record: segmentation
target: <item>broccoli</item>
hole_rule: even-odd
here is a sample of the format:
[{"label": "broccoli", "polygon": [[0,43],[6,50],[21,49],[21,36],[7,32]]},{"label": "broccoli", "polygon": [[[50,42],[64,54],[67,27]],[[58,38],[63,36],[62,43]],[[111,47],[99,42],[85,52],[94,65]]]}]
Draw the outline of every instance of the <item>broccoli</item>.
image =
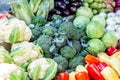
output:
[{"label": "broccoli", "polygon": [[36,25],[36,24],[41,25],[47,24],[45,23],[48,21],[45,21],[47,20],[40,16],[36,16],[32,19],[32,23]]},{"label": "broccoli", "polygon": [[80,41],[74,40],[73,39],[72,44],[74,48],[75,46],[76,52],[80,52],[81,48],[81,46]]},{"label": "broccoli", "polygon": [[47,35],[43,35],[45,34],[41,35],[36,41],[35,39],[35,44],[38,44],[42,49],[44,53],[44,54],[48,56],[47,54],[49,54],[50,57],[50,53],[52,55],[50,51],[50,48],[52,44],[52,37],[51,37]]},{"label": "broccoli", "polygon": [[29,25],[30,28],[32,32],[32,37],[30,41],[33,41],[37,39],[42,32],[42,26],[38,25],[31,25],[33,24]]},{"label": "broccoli", "polygon": [[64,57],[60,55],[56,55],[53,59],[56,63],[57,61],[58,67],[58,72],[60,72],[65,71],[68,67],[68,60]]},{"label": "broccoli", "polygon": [[79,65],[81,64],[82,65],[86,64],[84,62],[84,57],[82,56],[75,56],[75,57],[69,60],[69,67],[70,69],[74,69]]},{"label": "broccoli", "polygon": [[43,34],[44,34],[48,35],[52,37],[54,36],[54,34],[57,30],[55,27],[51,26],[44,26],[43,28],[43,32],[42,30]]},{"label": "broccoli", "polygon": [[63,47],[60,49],[60,51],[61,55],[67,58],[73,58],[74,57],[76,53],[76,49],[73,47],[67,46],[67,45]]},{"label": "broccoli", "polygon": [[80,39],[81,35],[80,34],[79,29],[78,29],[74,26],[72,22],[68,22],[66,21],[61,24],[60,25],[60,26],[58,30],[61,32],[66,33],[66,35],[69,37],[67,38],[74,39]]}]

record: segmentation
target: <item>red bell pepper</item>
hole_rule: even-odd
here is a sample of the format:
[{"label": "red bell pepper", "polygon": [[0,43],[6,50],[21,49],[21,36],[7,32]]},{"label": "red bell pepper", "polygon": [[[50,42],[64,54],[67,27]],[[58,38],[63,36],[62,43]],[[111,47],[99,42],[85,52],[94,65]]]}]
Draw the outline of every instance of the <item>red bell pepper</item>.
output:
[{"label": "red bell pepper", "polygon": [[104,80],[104,79],[100,72],[101,72],[96,64],[88,64],[87,67],[86,67],[89,74],[94,80]]},{"label": "red bell pepper", "polygon": [[117,49],[113,48],[115,47],[109,46],[107,50],[107,54],[110,56],[114,54],[115,53]]},{"label": "red bell pepper", "polygon": [[90,78],[87,72],[85,71],[81,72],[79,72],[75,75],[75,79],[78,80],[90,80]]},{"label": "red bell pepper", "polygon": [[88,54],[89,55],[85,56],[85,59],[84,59],[86,63],[90,64],[94,63],[95,64],[99,64],[100,62],[100,60],[96,57],[92,55]]},{"label": "red bell pepper", "polygon": [[58,74],[58,76],[59,80],[69,80],[69,74],[65,72],[62,72]]}]

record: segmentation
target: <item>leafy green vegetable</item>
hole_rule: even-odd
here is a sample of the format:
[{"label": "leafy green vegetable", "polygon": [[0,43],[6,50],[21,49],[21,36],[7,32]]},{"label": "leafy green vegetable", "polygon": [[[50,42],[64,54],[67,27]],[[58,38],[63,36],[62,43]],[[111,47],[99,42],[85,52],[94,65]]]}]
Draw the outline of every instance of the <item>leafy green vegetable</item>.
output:
[{"label": "leafy green vegetable", "polygon": [[77,27],[82,26],[86,26],[90,21],[90,19],[88,17],[84,16],[78,16],[74,19],[73,24]]},{"label": "leafy green vegetable", "polygon": [[92,10],[88,7],[79,7],[77,10],[76,15],[79,16],[85,16],[89,18],[92,18],[93,16]]},{"label": "leafy green vegetable", "polygon": [[102,24],[97,21],[92,21],[87,25],[86,29],[86,33],[89,38],[101,38],[102,37],[104,33],[104,29],[102,25],[100,25]]},{"label": "leafy green vegetable", "polygon": [[40,4],[38,8],[37,15],[38,16],[40,16],[44,18],[47,18],[49,11],[50,3],[49,5],[49,0],[43,0]]},{"label": "leafy green vegetable", "polygon": [[12,44],[16,42],[20,36],[19,28],[15,27],[14,27],[9,37],[10,44],[11,42]]},{"label": "leafy green vegetable", "polygon": [[116,46],[118,41],[116,37],[111,33],[113,32],[107,31],[102,38],[102,40],[104,43],[106,47],[113,46],[115,47]]},{"label": "leafy green vegetable", "polygon": [[93,21],[98,21],[104,28],[106,24],[105,18],[100,16],[101,15],[97,15],[93,17],[92,20]]},{"label": "leafy green vegetable", "polygon": [[104,52],[106,48],[105,47],[104,43],[99,39],[92,39],[88,41],[87,44],[88,44],[87,51],[91,54],[95,55],[95,57],[98,53],[103,52]]},{"label": "leafy green vegetable", "polygon": [[14,15],[20,19],[24,20],[27,24],[30,24],[32,19],[34,16],[33,12],[31,10],[27,1],[28,0],[12,0],[12,6],[11,4],[13,14],[16,14]]},{"label": "leafy green vegetable", "polygon": [[41,1],[42,0],[30,0],[29,5],[32,12],[36,12]]}]

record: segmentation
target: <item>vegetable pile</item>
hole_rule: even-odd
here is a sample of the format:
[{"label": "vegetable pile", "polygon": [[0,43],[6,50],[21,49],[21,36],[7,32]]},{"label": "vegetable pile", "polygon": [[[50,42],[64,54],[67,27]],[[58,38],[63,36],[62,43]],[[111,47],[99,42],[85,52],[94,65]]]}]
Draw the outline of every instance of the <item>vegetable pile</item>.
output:
[{"label": "vegetable pile", "polygon": [[5,3],[11,7],[9,12],[4,11],[0,12],[0,80],[120,80],[120,56],[119,58],[120,52],[120,15],[119,0],[62,0],[11,0],[9,4]]},{"label": "vegetable pile", "polygon": [[[57,77],[61,80],[82,80],[80,79],[85,80],[99,80],[97,79],[102,80],[120,80],[119,75],[120,77],[120,58],[118,56],[120,55],[119,46],[117,49],[111,46],[107,49],[107,52],[105,53],[99,53],[96,58],[95,56],[89,54],[85,56],[84,60],[87,64],[85,66],[81,65],[78,65],[75,70],[76,71],[72,71],[71,73],[62,72],[57,75]],[[112,53],[114,54],[109,55],[109,50]],[[113,49],[115,50],[112,50]]]}]

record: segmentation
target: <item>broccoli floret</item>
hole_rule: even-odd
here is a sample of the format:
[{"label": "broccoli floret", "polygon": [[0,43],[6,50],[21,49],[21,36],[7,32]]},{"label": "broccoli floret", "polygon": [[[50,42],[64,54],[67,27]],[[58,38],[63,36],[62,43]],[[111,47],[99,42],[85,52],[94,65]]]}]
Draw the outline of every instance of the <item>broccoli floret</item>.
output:
[{"label": "broccoli floret", "polygon": [[32,19],[32,23],[36,25],[36,24],[41,25],[43,25],[47,22],[46,19],[40,16],[36,16]]},{"label": "broccoli floret", "polygon": [[58,67],[58,72],[60,72],[65,71],[68,67],[68,60],[64,57],[60,55],[56,55],[53,59],[56,63],[57,61]]},{"label": "broccoli floret", "polygon": [[42,26],[38,25],[31,25],[33,24],[29,25],[30,28],[32,32],[32,37],[30,41],[33,41],[37,39],[42,32]]},{"label": "broccoli floret", "polygon": [[55,27],[51,26],[46,26],[43,28],[43,32],[42,30],[43,34],[44,34],[48,35],[52,37],[54,36],[54,34],[57,30]]},{"label": "broccoli floret", "polygon": [[60,49],[60,51],[61,55],[67,58],[73,58],[74,57],[76,53],[76,49],[73,47],[67,46],[67,45],[63,47]]},{"label": "broccoli floret", "polygon": [[80,52],[81,48],[81,46],[80,41],[74,40],[73,39],[72,44],[74,48],[75,46],[76,52]]},{"label": "broccoli floret", "polygon": [[84,57],[82,56],[75,56],[75,57],[69,60],[69,68],[72,69],[76,68],[78,65],[84,65],[85,64],[84,61]]},{"label": "broccoli floret", "polygon": [[35,44],[38,44],[42,49],[45,55],[46,54],[51,54],[50,49],[52,42],[52,37],[51,37],[47,35],[44,35],[44,34],[40,36],[35,42]]},{"label": "broccoli floret", "polygon": [[63,20],[63,18],[59,15],[54,14],[52,17],[52,21],[61,20]]},{"label": "broccoli floret", "polygon": [[80,39],[81,35],[80,34],[79,29],[78,29],[74,26],[72,22],[64,22],[60,25],[59,30],[60,32],[67,33],[65,34],[69,37],[67,38],[74,39]]}]

